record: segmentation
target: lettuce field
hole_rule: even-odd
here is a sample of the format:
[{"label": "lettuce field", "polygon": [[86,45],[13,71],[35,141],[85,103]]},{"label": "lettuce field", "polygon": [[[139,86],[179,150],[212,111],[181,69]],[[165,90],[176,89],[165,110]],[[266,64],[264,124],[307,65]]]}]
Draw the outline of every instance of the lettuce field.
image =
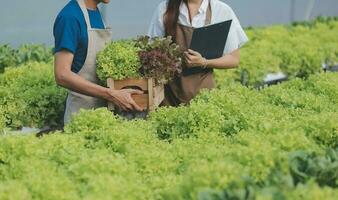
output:
[{"label": "lettuce field", "polygon": [[[321,18],[313,22],[296,24],[292,26],[276,26],[261,28],[251,28],[247,30],[251,42],[242,49],[241,66],[236,70],[216,71],[217,87],[214,91],[203,91],[189,106],[174,108],[161,108],[149,114],[148,120],[127,121],[115,116],[104,108],[80,112],[62,131],[56,131],[47,135],[21,134],[17,131],[23,127],[59,127],[62,121],[66,91],[55,84],[51,50],[41,45],[24,45],[16,50],[7,45],[0,46],[0,199],[148,199],[245,200],[263,199],[280,200],[308,199],[333,200],[338,198],[338,73],[323,72],[322,65],[333,66],[338,62],[338,20]],[[288,82],[256,90],[255,86],[261,84],[267,73],[283,72],[289,76]]]}]

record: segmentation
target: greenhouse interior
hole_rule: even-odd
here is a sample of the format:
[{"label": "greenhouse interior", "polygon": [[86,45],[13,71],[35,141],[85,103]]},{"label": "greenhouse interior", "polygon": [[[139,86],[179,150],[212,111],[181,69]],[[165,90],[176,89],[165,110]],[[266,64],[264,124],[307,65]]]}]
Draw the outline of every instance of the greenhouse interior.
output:
[{"label": "greenhouse interior", "polygon": [[1,2],[0,11],[0,131],[0,200],[73,200],[77,199],[96,200],[313,200],[338,200],[338,0],[150,0],[83,0],[33,1],[13,0]]}]

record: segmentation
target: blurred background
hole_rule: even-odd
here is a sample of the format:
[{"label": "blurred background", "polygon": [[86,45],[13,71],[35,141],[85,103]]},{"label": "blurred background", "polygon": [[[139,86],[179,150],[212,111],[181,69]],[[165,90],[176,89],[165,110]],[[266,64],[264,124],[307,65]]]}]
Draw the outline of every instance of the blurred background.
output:
[{"label": "blurred background", "polygon": [[[41,43],[49,45],[53,45],[53,39],[52,30],[54,21],[57,14],[69,0],[53,0],[49,1],[43,0],[12,0],[8,1],[3,1],[0,10],[0,44],[9,44],[15,47],[24,43]],[[338,0],[242,0],[222,0],[232,7],[239,18],[244,27],[253,26],[261,26],[275,24],[287,24],[293,21],[300,21],[312,19],[318,16],[338,16]],[[114,39],[128,38],[146,34],[150,20],[156,7],[163,0],[112,0],[110,4],[101,8],[108,23],[113,27]]]}]

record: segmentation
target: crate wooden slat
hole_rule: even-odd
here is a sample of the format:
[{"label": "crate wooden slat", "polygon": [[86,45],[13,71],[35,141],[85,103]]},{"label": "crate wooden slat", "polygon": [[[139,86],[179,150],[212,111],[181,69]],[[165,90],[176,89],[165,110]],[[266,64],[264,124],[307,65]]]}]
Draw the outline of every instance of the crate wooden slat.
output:
[{"label": "crate wooden slat", "polygon": [[[107,86],[110,88],[115,88],[114,81],[113,79],[107,79]],[[108,110],[113,111],[115,108],[114,104],[110,102],[108,102]]]},{"label": "crate wooden slat", "polygon": [[156,86],[154,89],[154,106],[157,107],[161,104],[165,97],[164,94],[164,87],[162,86]]},{"label": "crate wooden slat", "polygon": [[147,108],[148,106],[148,94],[141,94],[139,95],[132,95],[132,97],[137,104],[138,105],[142,108]]},{"label": "crate wooden slat", "polygon": [[143,91],[147,91],[148,89],[148,83],[147,79],[131,79],[119,80],[117,81],[112,79],[110,80],[114,82],[114,85],[115,89],[119,90],[124,88],[128,86],[136,86],[143,90]]},{"label": "crate wooden slat", "polygon": [[155,108],[153,102],[154,98],[154,94],[153,89],[154,91],[154,86],[153,86],[154,84],[153,79],[148,79],[147,82],[148,98],[148,105],[147,105],[149,110],[154,110]]},{"label": "crate wooden slat", "polygon": [[[164,88],[163,84],[161,85],[156,85],[155,87],[154,80],[152,79],[133,79],[119,80],[107,79],[107,86],[110,88],[118,90],[123,89],[130,88],[134,88],[141,89],[144,93],[145,94],[136,95],[132,95],[132,97],[137,104],[138,105],[142,108],[146,110],[151,111],[155,110],[161,103],[164,99]],[[108,109],[112,111],[115,109],[114,103],[108,102]]]}]

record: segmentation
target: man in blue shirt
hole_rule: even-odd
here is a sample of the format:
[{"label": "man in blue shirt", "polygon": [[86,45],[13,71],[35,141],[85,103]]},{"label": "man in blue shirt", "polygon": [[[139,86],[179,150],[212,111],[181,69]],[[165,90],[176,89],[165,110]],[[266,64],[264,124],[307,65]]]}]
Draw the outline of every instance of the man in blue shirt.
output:
[{"label": "man in blue shirt", "polygon": [[126,90],[115,90],[100,86],[96,73],[96,54],[103,49],[105,44],[111,40],[111,30],[104,25],[101,14],[97,7],[99,3],[109,3],[110,0],[71,0],[62,10],[56,18],[53,31],[55,40],[55,77],[58,84],[69,89],[66,106],[64,123],[68,123],[72,115],[82,109],[91,109],[105,106],[105,102],[109,101],[120,107],[124,110],[136,110],[141,111],[141,109],[132,99],[131,95],[141,93],[140,91],[128,89]]}]

